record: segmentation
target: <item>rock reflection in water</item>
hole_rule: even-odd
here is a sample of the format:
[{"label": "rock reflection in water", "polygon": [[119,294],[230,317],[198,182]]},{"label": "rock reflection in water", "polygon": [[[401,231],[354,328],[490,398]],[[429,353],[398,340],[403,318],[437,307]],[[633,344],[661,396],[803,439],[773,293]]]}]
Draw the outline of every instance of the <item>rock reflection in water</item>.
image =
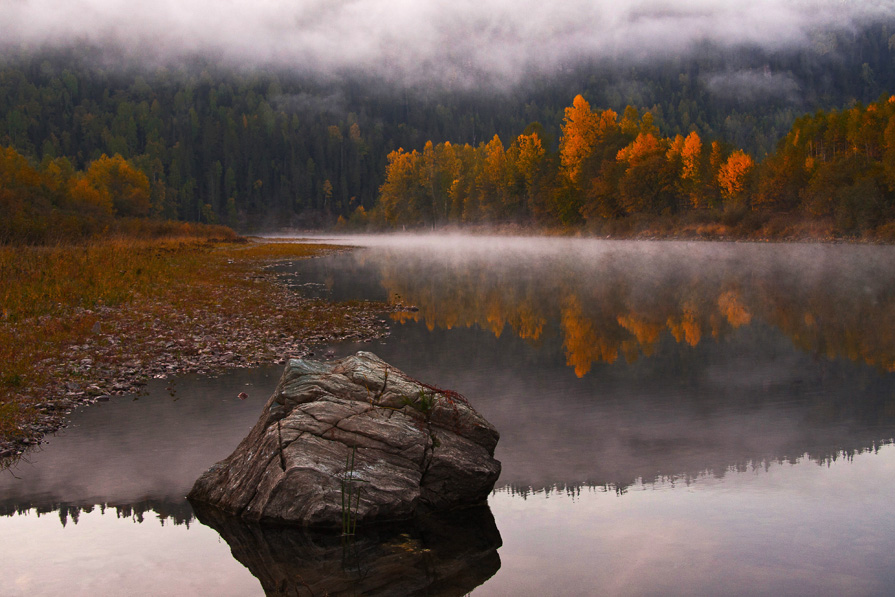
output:
[{"label": "rock reflection in water", "polygon": [[324,533],[291,526],[270,526],[249,522],[197,504],[196,515],[199,521],[216,530],[229,544],[233,556],[255,575],[268,595],[419,595],[442,596],[465,595],[492,577],[501,566],[497,550],[503,543],[488,506],[466,509],[445,515],[423,517],[405,524],[361,529],[353,540],[347,541],[335,533]]}]

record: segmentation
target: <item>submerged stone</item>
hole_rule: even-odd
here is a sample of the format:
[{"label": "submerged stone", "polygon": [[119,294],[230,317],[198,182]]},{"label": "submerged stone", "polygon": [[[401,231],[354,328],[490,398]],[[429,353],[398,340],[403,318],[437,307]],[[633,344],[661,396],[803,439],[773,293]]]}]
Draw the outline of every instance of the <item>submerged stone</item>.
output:
[{"label": "submerged stone", "polygon": [[346,527],[346,521],[351,525],[413,518],[417,514],[485,503],[500,473],[500,463],[492,457],[500,435],[461,395],[419,382],[366,351],[337,361],[291,360],[256,425],[228,458],[214,465],[197,480],[188,497],[191,501],[210,505],[222,511],[251,520],[287,522],[309,527]]}]

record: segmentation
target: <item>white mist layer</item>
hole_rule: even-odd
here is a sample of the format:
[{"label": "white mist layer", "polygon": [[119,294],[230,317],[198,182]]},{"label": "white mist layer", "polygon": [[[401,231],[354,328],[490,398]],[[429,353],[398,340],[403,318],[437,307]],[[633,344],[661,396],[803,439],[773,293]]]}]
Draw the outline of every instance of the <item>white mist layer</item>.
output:
[{"label": "white mist layer", "polygon": [[643,59],[685,51],[697,43],[708,42],[724,45],[752,44],[774,49],[817,43],[811,37],[826,29],[846,30],[877,19],[895,16],[895,5],[889,0],[846,2],[839,0],[758,0],[748,3],[730,0],[684,0],[675,2],[643,0],[621,3],[610,0],[568,0],[560,3],[535,0],[435,0],[424,2],[405,0],[258,0],[254,2],[179,0],[0,0],[1,45],[62,46],[84,41],[156,60],[169,60],[202,53],[242,65],[273,64],[325,75],[349,68],[407,83],[434,81],[462,86],[487,78],[491,85],[516,82],[529,73],[548,73],[580,59],[627,57]]}]

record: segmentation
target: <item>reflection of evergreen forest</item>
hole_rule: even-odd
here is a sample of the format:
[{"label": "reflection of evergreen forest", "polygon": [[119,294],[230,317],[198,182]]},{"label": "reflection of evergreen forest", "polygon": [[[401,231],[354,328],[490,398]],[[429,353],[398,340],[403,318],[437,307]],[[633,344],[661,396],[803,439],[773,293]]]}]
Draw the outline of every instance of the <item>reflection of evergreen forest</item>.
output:
[{"label": "reflection of evergreen forest", "polygon": [[[64,223],[77,229],[79,214],[140,216],[241,225],[316,225],[369,220],[382,190],[383,202],[377,221],[391,225],[515,221],[556,226],[624,219],[630,215],[726,210],[728,222],[744,218],[749,208],[831,219],[843,233],[877,228],[891,217],[889,105],[877,104],[875,113],[853,102],[871,102],[895,90],[894,48],[887,25],[877,24],[857,32],[821,33],[803,51],[705,47],[691,55],[642,64],[618,59],[570,67],[550,77],[533,77],[511,90],[473,92],[431,86],[386,89],[376,82],[355,77],[314,80],[280,70],[235,71],[199,59],[187,67],[109,66],[97,49],[83,47],[33,53],[8,51],[0,58],[0,146],[7,148],[0,163],[0,218],[3,240],[40,240],[39,228]],[[792,124],[799,115],[819,109],[836,110]],[[787,137],[786,148],[774,152],[778,140]]]},{"label": "reflection of evergreen forest", "polygon": [[116,518],[128,518],[138,523],[142,523],[149,516],[158,520],[163,526],[166,522],[176,525],[184,525],[189,526],[195,518],[192,508],[185,500],[178,503],[153,500],[146,500],[138,503],[111,505],[113,504],[83,505],[45,503],[37,505],[31,504],[14,504],[6,505],[0,504],[0,515],[10,516],[17,515],[32,515],[38,516],[53,514],[58,515],[63,528],[69,523],[78,524],[80,514],[88,514],[98,510],[106,516],[108,510],[114,510]]},{"label": "reflection of evergreen forest", "polygon": [[[844,359],[866,363],[886,371],[895,371],[895,340],[889,330],[895,319],[895,279],[885,273],[885,254],[867,254],[864,259],[830,259],[815,255],[789,261],[783,258],[770,267],[751,264],[740,269],[722,268],[705,256],[687,262],[687,256],[668,248],[678,259],[661,272],[650,263],[654,256],[616,261],[611,252],[584,265],[540,264],[536,261],[496,276],[486,259],[436,268],[398,258],[383,267],[383,284],[394,301],[418,306],[420,311],[402,311],[391,315],[398,321],[424,321],[429,328],[479,327],[499,336],[507,332],[535,343],[550,334],[560,334],[568,365],[582,378],[595,363],[611,363],[621,359],[631,362],[652,355],[664,336],[691,347],[705,341],[717,341],[741,327],[760,322],[781,330],[799,350],[827,359]],[[811,265],[811,259],[820,259],[822,263]]]}]

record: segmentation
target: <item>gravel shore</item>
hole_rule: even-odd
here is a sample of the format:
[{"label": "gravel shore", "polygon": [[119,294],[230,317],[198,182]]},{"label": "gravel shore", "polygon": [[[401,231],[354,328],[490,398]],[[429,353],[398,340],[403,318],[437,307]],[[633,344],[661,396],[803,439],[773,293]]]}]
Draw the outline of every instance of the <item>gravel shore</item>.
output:
[{"label": "gravel shore", "polygon": [[19,427],[20,437],[0,440],[0,467],[11,464],[31,447],[40,444],[45,436],[65,426],[72,409],[108,400],[113,396],[139,393],[150,379],[166,378],[191,373],[209,374],[226,369],[285,363],[286,359],[307,356],[317,345],[344,340],[371,341],[389,334],[385,312],[403,308],[368,302],[337,303],[305,298],[291,290],[274,274],[261,266],[237,268],[233,275],[241,278],[238,285],[226,284],[210,286],[204,305],[192,306],[154,300],[145,300],[127,306],[77,310],[71,317],[94,321],[90,333],[83,343],[71,345],[57,358],[42,361],[42,383],[22,389],[23,397],[32,403],[32,418]]}]

